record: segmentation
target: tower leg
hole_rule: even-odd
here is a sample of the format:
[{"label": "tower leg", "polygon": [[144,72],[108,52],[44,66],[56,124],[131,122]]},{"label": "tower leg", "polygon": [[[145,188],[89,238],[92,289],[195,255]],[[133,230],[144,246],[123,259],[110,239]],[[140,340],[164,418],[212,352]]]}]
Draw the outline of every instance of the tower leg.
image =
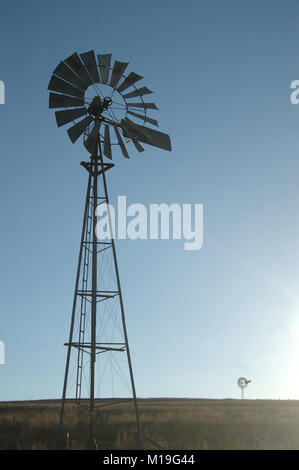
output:
[{"label": "tower leg", "polygon": [[[142,441],[140,425],[139,412],[134,379],[131,357],[130,352],[127,332],[122,294],[119,272],[116,253],[115,245],[112,230],[111,216],[109,208],[109,199],[106,180],[104,169],[102,174],[105,196],[107,203],[108,211],[108,215],[110,230],[112,237],[111,241],[113,254],[114,264],[119,295],[121,311],[122,322],[124,334],[128,364],[129,368],[131,385],[132,389],[134,404],[136,418],[137,434],[139,448],[143,448]],[[103,169],[103,160],[101,158],[102,165]]]},{"label": "tower leg", "polygon": [[95,157],[92,162],[93,180],[93,199],[92,222],[93,231],[92,244],[92,288],[91,321],[91,328],[90,371],[90,437],[93,442],[95,438],[94,419],[94,412],[95,414],[94,405],[95,370],[96,352],[96,325],[97,303],[97,251],[98,249],[96,235],[96,213],[98,194],[98,165],[97,160]]},{"label": "tower leg", "polygon": [[88,209],[90,197],[91,181],[91,174],[89,174],[85,205],[83,220],[83,224],[81,238],[79,254],[75,285],[75,291],[74,295],[72,311],[71,320],[71,324],[69,338],[66,363],[63,389],[60,416],[60,425],[62,428],[64,415],[64,410],[66,395],[69,368],[71,353],[71,347],[73,336],[75,317],[77,301],[77,293],[79,285],[80,273],[81,264],[82,260],[83,246],[85,232],[86,228]]}]

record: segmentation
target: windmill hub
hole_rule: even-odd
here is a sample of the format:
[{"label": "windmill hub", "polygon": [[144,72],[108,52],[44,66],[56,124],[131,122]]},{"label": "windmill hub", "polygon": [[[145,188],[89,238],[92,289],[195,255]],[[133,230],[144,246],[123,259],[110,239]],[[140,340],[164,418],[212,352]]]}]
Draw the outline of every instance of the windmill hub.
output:
[{"label": "windmill hub", "polygon": [[108,109],[109,105],[110,107],[112,103],[112,99],[109,97],[105,97],[104,100],[104,104],[103,102],[104,109]]},{"label": "windmill hub", "polygon": [[88,108],[88,113],[91,115],[95,117],[99,117],[102,113],[110,107],[112,103],[112,99],[109,97],[105,97],[102,102],[101,97],[97,96],[92,100],[92,101]]}]

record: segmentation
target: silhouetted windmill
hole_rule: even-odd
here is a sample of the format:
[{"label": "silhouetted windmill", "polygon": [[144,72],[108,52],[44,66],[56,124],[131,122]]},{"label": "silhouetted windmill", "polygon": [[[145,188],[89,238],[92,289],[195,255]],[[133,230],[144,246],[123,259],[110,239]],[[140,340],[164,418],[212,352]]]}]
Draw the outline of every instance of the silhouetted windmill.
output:
[{"label": "silhouetted windmill", "polygon": [[[100,241],[96,235],[96,207],[101,204],[109,204],[106,179],[106,172],[115,165],[111,163],[113,146],[118,146],[124,158],[129,158],[126,144],[132,142],[138,152],[144,152],[143,143],[171,151],[170,136],[145,125],[158,126],[157,120],[148,117],[148,110],[158,110],[154,103],[144,101],[144,96],[153,93],[146,86],[136,87],[136,83],[144,77],[132,72],[125,76],[128,63],[116,61],[111,66],[111,54],[101,54],[96,57],[93,50],[80,54],[75,53],[58,64],[53,73],[48,87],[50,91],[49,108],[64,108],[55,112],[57,124],[59,126],[74,122],[67,132],[73,144],[82,134],[84,145],[90,154],[90,161],[80,163],[88,172],[88,182],[71,320],[64,381],[60,420],[62,426],[67,394],[70,390],[70,370],[72,350],[75,363],[73,378],[74,384],[74,397],[77,403],[81,403],[83,398],[83,387],[87,363],[89,368],[87,384],[90,412],[90,435],[93,440],[95,436],[95,398],[102,397],[105,392],[105,373],[111,369],[111,377],[115,371],[124,379],[122,366],[124,361],[129,372],[131,390],[136,414],[137,434],[141,443],[139,416],[125,317],[124,306],[114,240],[112,235],[108,241]],[[111,234],[112,228],[109,207],[108,212]],[[96,396],[96,387],[100,383],[100,393]],[[96,360],[100,367],[96,376]],[[133,118],[140,120],[141,124],[134,123]],[[126,354],[126,360],[120,357]]]}]

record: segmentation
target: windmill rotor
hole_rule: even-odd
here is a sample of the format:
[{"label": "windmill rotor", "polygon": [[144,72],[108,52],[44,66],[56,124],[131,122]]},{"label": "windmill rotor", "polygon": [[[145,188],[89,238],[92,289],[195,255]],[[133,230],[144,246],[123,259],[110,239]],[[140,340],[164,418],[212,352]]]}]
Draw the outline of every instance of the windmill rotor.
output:
[{"label": "windmill rotor", "polygon": [[242,389],[246,388],[251,381],[252,380],[249,380],[244,377],[240,377],[237,382],[238,386]]},{"label": "windmill rotor", "polygon": [[148,88],[137,83],[144,78],[135,72],[125,73],[129,64],[115,60],[112,65],[112,54],[100,54],[96,56],[93,50],[79,54],[74,53],[59,63],[54,70],[48,86],[50,108],[58,109],[55,113],[58,128],[67,124],[73,124],[66,130],[73,144],[83,135],[84,146],[92,154],[96,154],[100,145],[102,145],[104,156],[112,160],[112,146],[118,146],[124,158],[130,158],[127,148],[127,144],[132,143],[138,153],[144,152],[144,144],[171,151],[171,143],[168,135],[149,126],[158,127],[158,121],[148,115],[149,110],[159,110],[155,103],[146,101],[145,96],[154,93]]}]

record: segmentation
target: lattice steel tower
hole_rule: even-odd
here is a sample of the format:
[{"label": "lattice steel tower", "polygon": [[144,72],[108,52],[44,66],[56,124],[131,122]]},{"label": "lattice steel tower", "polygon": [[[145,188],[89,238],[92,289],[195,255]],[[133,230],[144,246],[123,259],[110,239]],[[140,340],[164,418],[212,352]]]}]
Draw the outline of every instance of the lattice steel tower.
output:
[{"label": "lattice steel tower", "polygon": [[[147,87],[136,88],[135,83],[144,77],[132,72],[126,76],[124,73],[129,63],[116,61],[111,66],[111,54],[95,55],[93,50],[80,54],[75,53],[58,64],[53,73],[48,87],[50,91],[49,108],[65,108],[55,112],[57,124],[59,126],[74,122],[67,132],[73,144],[82,134],[84,145],[90,154],[90,161],[80,163],[88,173],[88,181],[82,231],[69,337],[67,345],[67,355],[60,416],[60,424],[63,424],[65,401],[70,394],[79,404],[88,398],[90,413],[90,438],[95,439],[95,403],[97,398],[114,398],[113,390],[124,396],[123,390],[129,393],[134,405],[137,434],[141,443],[138,406],[126,325],[124,307],[113,233],[113,228],[106,181],[106,172],[114,166],[112,162],[112,146],[119,146],[123,157],[130,158],[125,143],[132,142],[139,153],[145,151],[140,142],[171,151],[170,139],[168,135],[145,126],[146,122],[157,127],[158,122],[147,115],[148,109],[157,110],[156,104],[144,101],[144,95],[152,93]],[[98,238],[97,225],[97,209],[104,204],[107,212],[109,239]],[[128,116],[143,120],[142,125],[135,123]],[[112,128],[114,140],[110,137]]]}]

